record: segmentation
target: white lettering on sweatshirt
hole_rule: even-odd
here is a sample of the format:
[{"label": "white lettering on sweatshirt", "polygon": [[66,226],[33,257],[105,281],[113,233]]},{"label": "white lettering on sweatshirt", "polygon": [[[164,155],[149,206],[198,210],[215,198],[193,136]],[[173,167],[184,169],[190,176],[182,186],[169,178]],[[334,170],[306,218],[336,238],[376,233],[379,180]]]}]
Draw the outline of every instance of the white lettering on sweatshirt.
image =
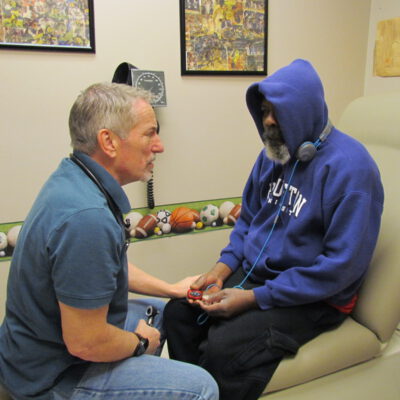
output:
[{"label": "white lettering on sweatshirt", "polygon": [[281,200],[282,196],[287,192],[285,200],[285,204],[282,205],[281,210],[286,213],[290,216],[293,215],[297,218],[307,200],[300,192],[298,188],[291,185],[290,186],[280,178],[275,182],[271,182],[269,185],[269,189],[267,195],[267,203],[277,205]]}]

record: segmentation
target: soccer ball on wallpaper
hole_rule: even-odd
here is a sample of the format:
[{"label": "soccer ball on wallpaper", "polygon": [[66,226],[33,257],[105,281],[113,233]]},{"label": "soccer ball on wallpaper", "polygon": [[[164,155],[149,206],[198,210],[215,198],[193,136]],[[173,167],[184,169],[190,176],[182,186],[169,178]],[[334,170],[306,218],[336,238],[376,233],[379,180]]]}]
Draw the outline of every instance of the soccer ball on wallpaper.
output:
[{"label": "soccer ball on wallpaper", "polygon": [[216,226],[218,223],[219,216],[219,212],[218,208],[214,205],[210,204],[207,204],[200,212],[200,217],[201,223],[202,221],[205,226]]}]

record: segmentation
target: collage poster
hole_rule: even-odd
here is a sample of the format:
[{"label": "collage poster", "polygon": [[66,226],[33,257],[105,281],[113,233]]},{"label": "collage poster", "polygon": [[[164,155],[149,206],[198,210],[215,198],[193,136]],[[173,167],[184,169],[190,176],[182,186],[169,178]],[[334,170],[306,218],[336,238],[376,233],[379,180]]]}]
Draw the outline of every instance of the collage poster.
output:
[{"label": "collage poster", "polygon": [[89,20],[89,0],[68,0],[64,1],[54,0],[0,0],[0,45],[27,46],[50,46],[90,48],[91,44]]},{"label": "collage poster", "polygon": [[216,71],[265,72],[266,32],[266,0],[185,0],[184,19],[185,30],[184,34],[185,44],[184,54],[186,71]]}]

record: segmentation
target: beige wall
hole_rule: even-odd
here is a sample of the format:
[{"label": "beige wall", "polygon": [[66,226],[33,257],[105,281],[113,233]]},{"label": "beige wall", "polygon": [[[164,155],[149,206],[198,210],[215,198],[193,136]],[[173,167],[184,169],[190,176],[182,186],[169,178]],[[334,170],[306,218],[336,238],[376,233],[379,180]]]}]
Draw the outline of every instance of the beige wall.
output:
[{"label": "beige wall", "polygon": [[[110,80],[117,65],[124,60],[144,68],[165,70],[167,84],[168,107],[159,111],[166,151],[159,159],[156,169],[157,199],[161,204],[181,201],[233,196],[239,195],[260,144],[244,103],[244,93],[249,84],[261,77],[181,77],[180,72],[179,17],[178,0],[137,0],[130,2],[123,0],[95,0],[95,23],[97,51],[95,55],[85,54],[15,51],[0,50],[0,131],[2,140],[0,161],[3,172],[0,223],[23,219],[44,180],[69,150],[67,119],[70,106],[79,91],[95,81]],[[369,0],[270,0],[268,61],[270,73],[298,57],[307,58],[313,62],[325,83],[327,98],[333,120],[337,119],[346,104],[363,92],[363,74],[365,63],[369,14]],[[126,190],[135,206],[142,206],[143,184],[129,185]]]},{"label": "beige wall", "polygon": [[[123,61],[128,61],[140,67],[165,71],[167,84],[168,106],[158,112],[162,128],[161,135],[167,151],[158,158],[155,172],[156,200],[158,204],[236,196],[240,195],[251,166],[261,147],[252,121],[245,106],[244,97],[246,88],[261,77],[198,77],[180,76],[179,13],[177,0],[95,0],[96,54],[81,54],[0,50],[0,164],[2,172],[0,206],[0,223],[23,220],[43,182],[70,150],[67,127],[68,111],[78,92],[93,82],[110,80],[117,65]],[[332,120],[336,121],[349,101],[363,94],[371,0],[270,0],[268,67],[270,73],[299,57],[309,59],[319,71],[324,83]],[[210,267],[227,238],[228,231],[179,238],[156,240],[131,246],[130,257],[144,268],[160,276],[173,280],[180,276],[202,271]],[[138,183],[125,187],[133,207],[144,206],[144,184]],[[0,266],[0,299],[4,297],[6,272],[9,263],[3,262]]]}]

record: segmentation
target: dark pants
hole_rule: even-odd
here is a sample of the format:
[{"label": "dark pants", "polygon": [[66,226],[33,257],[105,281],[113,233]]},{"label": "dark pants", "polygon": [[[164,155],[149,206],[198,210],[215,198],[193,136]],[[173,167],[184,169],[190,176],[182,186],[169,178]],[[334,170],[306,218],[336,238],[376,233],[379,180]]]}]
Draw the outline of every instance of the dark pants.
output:
[{"label": "dark pants", "polygon": [[[321,333],[338,325],[345,319],[346,315],[323,302],[291,307],[275,308],[268,310],[250,310],[229,319],[208,318],[204,324],[199,324],[197,318],[203,312],[199,308],[191,306],[185,299],[175,299],[168,303],[164,311],[164,322],[166,330],[169,355],[174,359],[200,365],[211,373],[219,385],[221,400],[248,400],[257,399],[261,395],[283,357],[295,354],[300,346],[317,336]],[[243,279],[243,273],[240,269],[227,280],[224,287],[233,287]],[[260,285],[249,280],[244,285],[246,290]]]}]

